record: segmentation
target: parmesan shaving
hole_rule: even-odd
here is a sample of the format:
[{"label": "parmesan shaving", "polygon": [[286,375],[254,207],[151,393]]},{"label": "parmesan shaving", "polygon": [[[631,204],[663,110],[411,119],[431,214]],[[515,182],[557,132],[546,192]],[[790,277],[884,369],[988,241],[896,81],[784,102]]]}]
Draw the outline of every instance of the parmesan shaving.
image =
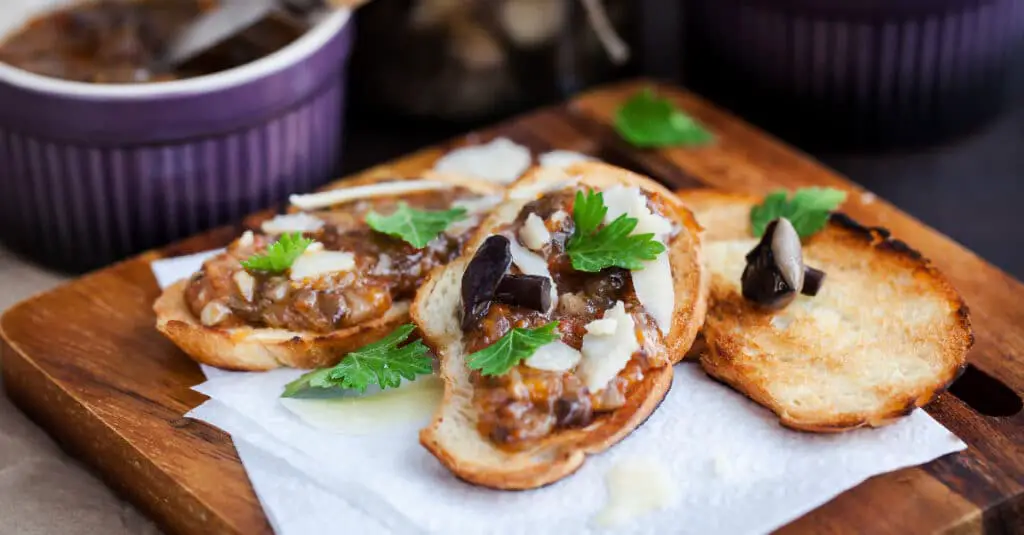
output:
[{"label": "parmesan shaving", "polygon": [[521,245],[515,237],[510,237],[509,240],[511,253],[513,262],[524,274],[529,275],[543,276],[551,280],[551,298],[552,308],[557,307],[558,294],[555,282],[552,278],[546,260],[540,256]]},{"label": "parmesan shaving", "polygon": [[350,187],[303,195],[291,195],[290,200],[291,204],[305,210],[329,207],[359,199],[392,196],[417,192],[450,189],[456,186],[452,183],[427,180],[397,180],[361,186]]},{"label": "parmesan shaving", "polygon": [[525,364],[530,367],[536,369],[550,371],[566,371],[571,369],[577,365],[581,359],[581,353],[570,346],[560,341],[555,342],[542,346],[530,357],[526,359]]},{"label": "parmesan shaving", "polygon": [[551,234],[547,229],[543,220],[535,213],[530,213],[524,223],[520,230],[519,235],[524,245],[535,251],[539,251],[551,241]]},{"label": "parmesan shaving", "polygon": [[261,230],[266,234],[272,235],[293,232],[313,232],[318,230],[323,227],[324,221],[316,217],[309,214],[300,212],[293,214],[280,214],[269,220],[262,223]]},{"label": "parmesan shaving", "polygon": [[292,265],[290,271],[290,280],[299,281],[310,278],[315,278],[322,275],[337,272],[352,270],[355,266],[354,254],[349,252],[329,251],[318,251],[313,253],[301,255]]},{"label": "parmesan shaving", "polygon": [[489,143],[456,149],[451,151],[437,161],[434,167],[434,171],[467,175],[502,184],[511,183],[530,167],[533,157],[527,148],[517,144],[506,138],[497,138]]},{"label": "parmesan shaving", "polygon": [[596,329],[599,332],[588,332],[583,338],[581,351],[582,357],[579,369],[579,375],[591,393],[597,393],[605,389],[610,381],[623,369],[640,346],[636,337],[634,320],[625,310],[623,302],[618,301],[613,307],[605,312],[604,319],[595,321],[612,320],[616,328],[610,333],[606,334],[607,326],[602,326]]}]

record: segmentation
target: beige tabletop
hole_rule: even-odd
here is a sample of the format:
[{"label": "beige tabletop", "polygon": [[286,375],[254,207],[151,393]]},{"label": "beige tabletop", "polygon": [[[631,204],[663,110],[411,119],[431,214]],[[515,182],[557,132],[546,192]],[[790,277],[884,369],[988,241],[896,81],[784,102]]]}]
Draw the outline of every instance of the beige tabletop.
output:
[{"label": "beige tabletop", "polygon": [[[158,530],[143,516],[130,505],[120,499],[80,463],[63,453],[53,441],[11,404],[5,396],[0,396],[0,535],[78,535],[158,534]],[[0,311],[31,295],[44,291],[62,282],[65,277],[41,269],[0,248]]]}]

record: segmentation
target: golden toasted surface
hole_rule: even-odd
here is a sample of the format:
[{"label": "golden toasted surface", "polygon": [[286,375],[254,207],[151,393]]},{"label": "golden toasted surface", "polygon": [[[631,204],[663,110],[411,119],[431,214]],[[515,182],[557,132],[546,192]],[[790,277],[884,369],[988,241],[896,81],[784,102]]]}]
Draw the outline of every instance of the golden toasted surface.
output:
[{"label": "golden toasted surface", "polygon": [[[580,467],[587,455],[601,452],[622,440],[654,411],[666,394],[672,382],[672,368],[668,366],[650,371],[621,408],[602,416],[585,428],[560,431],[533,444],[527,450],[510,452],[496,446],[479,432],[473,402],[473,388],[466,363],[459,318],[461,278],[478,245],[489,235],[490,230],[514,219],[528,199],[510,199],[487,218],[461,258],[434,273],[418,294],[412,306],[412,317],[441,361],[441,374],[446,386],[444,400],[433,421],[420,435],[420,442],[458,477],[474,484],[501,489],[526,489],[539,487],[562,479]],[[706,272],[703,268],[700,229],[691,212],[661,185],[625,170],[603,164],[587,163],[570,167],[566,172],[584,184],[600,189],[622,184],[640,187],[665,197],[672,212],[667,214],[684,229],[668,244],[676,297],[672,328],[666,341],[676,360],[680,359],[692,343],[703,321],[706,310]],[[545,183],[555,183],[567,177],[562,173],[537,168],[511,186],[510,194]]]},{"label": "golden toasted surface", "polygon": [[973,342],[967,308],[953,287],[929,262],[881,229],[864,228],[842,215],[834,216],[827,228],[804,242],[804,264],[826,271],[826,280],[817,297],[802,296],[780,311],[763,311],[744,299],[739,290],[745,255],[758,242],[747,231],[749,210],[759,199],[699,190],[679,195],[713,236],[706,245],[708,267],[712,275],[708,317],[703,332],[709,346],[700,361],[707,372],[777,413],[783,425],[803,430],[825,432],[884,425],[935,399],[959,374],[965,365],[966,353]]}]

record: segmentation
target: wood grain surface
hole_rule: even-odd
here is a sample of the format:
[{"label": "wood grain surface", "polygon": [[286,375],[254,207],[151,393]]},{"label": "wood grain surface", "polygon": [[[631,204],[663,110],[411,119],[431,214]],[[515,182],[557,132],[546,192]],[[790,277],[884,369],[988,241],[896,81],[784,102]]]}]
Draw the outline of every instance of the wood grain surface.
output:
[{"label": "wood grain surface", "polygon": [[[267,214],[257,214],[237,227],[220,229],[98,271],[12,308],[2,319],[4,378],[10,398],[72,453],[91,465],[105,481],[144,510],[170,533],[262,534],[271,532],[228,436],[219,430],[181,416],[206,399],[189,388],[204,380],[198,367],[155,331],[151,306],[159,291],[148,264],[151,260],[223,246],[246,225],[253,225]],[[639,151],[622,142],[610,127],[616,106],[647,82],[635,81],[591,91],[564,105],[547,108],[360,174],[413,174],[427,168],[449,147],[502,135],[540,152],[555,148],[579,151],[649,175],[677,189],[708,185],[741,192],[763,193],[778,188],[828,184],[853,193],[843,209],[864,224],[884,226],[930,258],[949,276],[970,305],[977,341],[968,358],[974,367],[1001,382],[1019,397],[1024,391],[1024,286],[955,243],[799,153],[691,94],[665,87],[658,88],[709,127],[719,140],[706,148]],[[873,478],[781,529],[779,533],[1024,533],[1024,413],[998,417],[982,415],[962,400],[947,393],[925,410],[970,445],[968,450],[927,464]],[[981,397],[994,389],[982,384]]]}]

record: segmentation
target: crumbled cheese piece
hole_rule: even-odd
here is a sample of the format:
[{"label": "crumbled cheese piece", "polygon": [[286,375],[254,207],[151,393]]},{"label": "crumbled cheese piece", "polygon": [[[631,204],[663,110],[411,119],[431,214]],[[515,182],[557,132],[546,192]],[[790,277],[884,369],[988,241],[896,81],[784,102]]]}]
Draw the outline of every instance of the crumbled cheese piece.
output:
[{"label": "crumbled cheese piece", "polygon": [[392,196],[416,192],[449,189],[453,188],[454,184],[448,182],[425,180],[397,180],[387,182],[329,190],[317,193],[301,195],[290,195],[291,204],[305,210],[329,207],[351,201],[366,198]]},{"label": "crumbled cheese piece", "polygon": [[[667,336],[671,329],[675,302],[674,285],[669,257],[667,250],[653,260],[644,262],[643,269],[630,271],[637,297],[644,309],[654,320],[662,334]],[[639,220],[632,234],[640,234],[653,233],[657,239],[663,243],[672,230],[672,222],[651,212],[647,205],[646,196],[636,187],[616,186],[605,191],[603,195],[608,210],[604,222],[609,223],[623,214]]]},{"label": "crumbled cheese piece", "polygon": [[636,187],[616,186],[603,191],[603,199],[608,209],[604,221],[607,225],[623,214],[638,220],[637,226],[631,234],[642,234],[653,233],[658,240],[662,241],[673,231],[671,222],[660,216],[653,214],[647,205],[646,196]]},{"label": "crumbled cheese piece", "polygon": [[539,251],[551,241],[551,235],[545,225],[544,220],[535,213],[530,213],[527,217],[523,225],[520,230],[519,236],[525,246],[535,251]]},{"label": "crumbled cheese piece", "polygon": [[290,275],[291,280],[296,281],[336,272],[352,270],[355,266],[354,254],[347,252],[321,250],[311,253],[307,252],[300,256],[291,266]]},{"label": "crumbled cheese piece", "polygon": [[282,234],[292,232],[313,232],[318,230],[323,227],[324,221],[316,217],[306,213],[301,212],[293,214],[280,214],[269,220],[262,223],[261,230],[266,234]]},{"label": "crumbled cheese piece", "polygon": [[214,326],[222,322],[231,314],[231,310],[224,304],[218,301],[211,301],[203,307],[200,313],[200,320],[203,326]]},{"label": "crumbled cheese piece", "polygon": [[541,276],[551,279],[551,298],[552,308],[557,307],[558,294],[555,282],[552,278],[548,267],[547,260],[526,248],[513,238],[509,238],[510,247],[513,263],[524,273],[522,274]]},{"label": "crumbled cheese piece", "polygon": [[254,236],[252,231],[246,230],[238,240],[238,247],[244,248],[251,247],[254,243]]},{"label": "crumbled cheese piece", "polygon": [[530,357],[526,359],[525,364],[530,367],[536,369],[550,371],[566,371],[571,369],[577,365],[581,359],[581,353],[570,346],[560,341],[555,342],[542,346]]},{"label": "crumbled cheese piece", "polygon": [[456,149],[449,152],[435,163],[434,170],[440,172],[447,172],[467,175],[503,184],[510,183],[520,176],[531,165],[532,157],[529,149],[517,144],[506,138],[498,138],[488,143]]},{"label": "crumbled cheese piece", "polygon": [[384,275],[391,273],[392,261],[391,257],[383,253],[379,255],[377,264],[374,266],[373,274]]},{"label": "crumbled cheese piece", "polygon": [[547,167],[565,168],[576,163],[591,161],[596,160],[588,155],[577,152],[564,150],[555,150],[543,154],[538,157],[539,165]]},{"label": "crumbled cheese piece", "polygon": [[252,301],[254,295],[255,279],[247,272],[243,270],[236,271],[232,277],[242,296],[247,301]]},{"label": "crumbled cheese piece", "polygon": [[605,318],[595,320],[585,325],[585,329],[588,333],[598,335],[610,335],[614,334],[617,327],[617,322],[614,318]]},{"label": "crumbled cheese piece", "polygon": [[303,252],[303,254],[314,254],[323,251],[325,248],[322,242],[314,242],[307,246],[307,247]]},{"label": "crumbled cheese piece", "polygon": [[551,277],[547,262],[543,257],[527,249],[516,240],[509,238],[510,250],[513,262],[524,274]]},{"label": "crumbled cheese piece", "polygon": [[594,524],[607,530],[626,525],[639,518],[661,509],[670,508],[678,499],[678,482],[669,477],[671,472],[655,457],[647,456],[621,458],[609,469],[605,477],[608,498],[607,505],[594,517]]},{"label": "crumbled cheese piece", "polygon": [[634,320],[625,310],[623,302],[618,301],[613,307],[605,312],[604,318],[615,321],[616,327],[612,334],[603,334],[589,333],[584,335],[581,350],[582,358],[579,369],[579,374],[585,385],[593,394],[602,391],[608,384],[623,369],[640,346],[636,337]]},{"label": "crumbled cheese piece", "polygon": [[672,326],[675,301],[674,290],[674,282],[670,260],[668,253],[662,253],[652,261],[645,261],[643,269],[631,271],[631,277],[637,298],[645,310],[655,322],[662,334],[667,336],[671,330]]},{"label": "crumbled cheese piece", "polygon": [[569,214],[563,210],[559,210],[554,213],[550,217],[553,222],[560,224],[564,223],[569,217]]}]

